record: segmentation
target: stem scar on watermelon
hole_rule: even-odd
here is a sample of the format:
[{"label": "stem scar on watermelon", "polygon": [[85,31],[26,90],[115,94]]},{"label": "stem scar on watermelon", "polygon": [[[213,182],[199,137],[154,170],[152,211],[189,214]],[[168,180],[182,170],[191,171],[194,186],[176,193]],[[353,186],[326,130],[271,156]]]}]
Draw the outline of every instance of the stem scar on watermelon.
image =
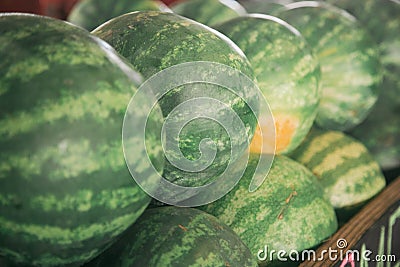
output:
[{"label": "stem scar on watermelon", "polygon": [[[164,116],[164,122],[162,131],[165,159],[162,186],[158,187],[159,192],[146,191],[155,198],[165,203],[182,206],[199,206],[221,197],[216,192],[229,191],[241,176],[240,172],[231,173],[235,164],[242,166],[242,174],[246,167],[249,144],[253,136],[257,123],[257,116],[261,109],[270,126],[265,134],[271,137],[270,152],[273,154],[275,144],[273,120],[269,108],[257,86],[252,67],[239,47],[224,35],[204,25],[176,14],[152,11],[142,11],[129,13],[113,19],[96,28],[92,33],[109,43],[137,69],[147,78],[138,91],[151,91],[155,94]],[[267,173],[274,155],[265,155],[258,170]],[[249,188],[254,191],[266,175],[260,175]]]},{"label": "stem scar on watermelon", "polygon": [[[64,21],[33,15],[18,13],[0,14],[0,200],[0,254],[17,265],[48,266],[80,265],[98,255],[141,215],[151,200],[133,180],[125,163],[122,146],[121,131],[126,107],[142,81],[138,73],[106,43],[82,29]],[[153,167],[162,172],[163,160],[159,136],[155,134],[161,126],[162,115],[160,107],[156,106],[154,113],[146,119],[155,131],[149,131],[147,136],[152,144],[147,151],[159,164]],[[149,173],[149,169],[143,168],[143,174]],[[138,166],[142,159],[136,155]],[[135,143],[145,140],[130,140]]]}]

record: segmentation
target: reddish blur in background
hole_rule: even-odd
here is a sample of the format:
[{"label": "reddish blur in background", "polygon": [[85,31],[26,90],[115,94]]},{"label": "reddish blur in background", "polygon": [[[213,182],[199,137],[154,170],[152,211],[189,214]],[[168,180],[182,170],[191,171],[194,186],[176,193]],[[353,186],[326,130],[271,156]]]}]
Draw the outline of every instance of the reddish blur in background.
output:
[{"label": "reddish blur in background", "polygon": [[[73,6],[78,0],[0,0],[0,12],[20,12],[31,13],[53,17],[61,19],[65,19]],[[168,5],[177,0],[162,0],[161,1]]]}]

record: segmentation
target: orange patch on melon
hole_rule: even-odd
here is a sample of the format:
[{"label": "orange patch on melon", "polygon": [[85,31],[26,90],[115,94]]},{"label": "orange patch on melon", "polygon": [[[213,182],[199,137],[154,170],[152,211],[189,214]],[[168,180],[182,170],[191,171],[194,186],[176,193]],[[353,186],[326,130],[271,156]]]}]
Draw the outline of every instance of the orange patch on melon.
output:
[{"label": "orange patch on melon", "polygon": [[[299,122],[297,118],[291,115],[283,114],[279,114],[274,116],[275,133],[275,153],[279,154],[285,151],[291,143],[293,137],[299,124]],[[270,140],[271,135],[267,135],[263,137],[262,132],[268,131],[268,125],[260,125],[258,124],[252,141],[250,145],[250,153],[270,153],[271,149],[270,148],[273,143],[273,140]]]}]

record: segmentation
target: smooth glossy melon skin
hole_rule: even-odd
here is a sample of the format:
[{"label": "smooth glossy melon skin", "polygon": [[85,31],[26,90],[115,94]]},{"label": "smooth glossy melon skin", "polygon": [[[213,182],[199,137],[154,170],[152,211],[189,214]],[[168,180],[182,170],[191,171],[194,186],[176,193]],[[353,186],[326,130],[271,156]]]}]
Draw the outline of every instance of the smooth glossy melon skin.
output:
[{"label": "smooth glossy melon skin", "polygon": [[203,267],[226,266],[257,267],[257,261],[237,235],[230,228],[208,213],[192,208],[182,208],[171,206],[150,209],[146,210],[136,223],[125,232],[122,238],[96,259],[89,263],[88,267],[100,266],[119,267],[153,266],[174,267],[199,266]]},{"label": "smooth glossy melon skin", "polygon": [[317,125],[326,129],[343,131],[353,128],[364,120],[370,112],[377,100],[382,76],[382,70],[379,55],[379,51],[376,45],[362,26],[355,18],[343,10],[323,2],[309,1],[303,1],[286,5],[275,14],[299,30],[309,44],[314,50],[321,66],[321,80],[322,94],[316,121]]},{"label": "smooth glossy melon skin", "polygon": [[313,128],[304,141],[290,156],[310,169],[318,178],[318,180],[324,189],[325,195],[336,209],[350,212],[352,207],[356,207],[361,205],[379,193],[385,186],[385,179],[379,165],[371,155],[367,149],[362,143],[350,136],[338,131],[322,130],[317,128]]},{"label": "smooth glossy melon skin", "polygon": [[357,18],[369,32],[373,40],[378,43],[380,51],[380,57],[384,69],[383,82],[381,86],[381,92],[377,102],[370,114],[363,123],[352,130],[349,133],[364,143],[379,163],[382,169],[387,170],[394,169],[400,167],[400,97],[400,33],[400,2],[395,0],[366,0],[358,4],[354,1],[340,0],[330,0],[329,2],[346,10]]},{"label": "smooth glossy melon skin", "polygon": [[[210,28],[194,21],[172,13],[156,12],[134,12],[114,19],[97,28],[93,33],[109,43],[137,69],[147,78],[161,71],[178,64],[196,61],[204,61],[220,63],[241,72],[248,77],[251,81],[255,81],[253,71],[247,59],[241,50],[230,40],[225,36]],[[216,146],[217,152],[215,159],[204,171],[194,172],[185,171],[172,165],[168,160],[164,169],[164,177],[178,185],[189,186],[199,186],[209,183],[225,170],[229,160],[236,160],[246,150],[255,130],[256,122],[256,116],[249,106],[257,106],[259,100],[254,88],[242,87],[238,83],[238,88],[248,101],[254,104],[247,103],[237,95],[220,86],[200,83],[179,86],[162,97],[159,102],[165,118],[179,104],[194,98],[205,97],[219,100],[233,109],[245,126],[247,136],[242,136],[238,139],[229,137],[224,128],[214,121],[202,118],[196,119],[187,124],[182,130],[179,137],[179,144],[182,154],[189,160],[199,159],[201,155],[199,148],[200,141],[206,138],[210,138]],[[224,119],[225,114],[216,107],[215,112],[217,121],[226,122],[231,120]],[[199,70],[198,77],[219,75],[212,70]],[[241,153],[231,154],[231,144],[240,148]],[[179,160],[181,155],[171,155]]]},{"label": "smooth glossy melon skin", "polygon": [[109,20],[115,17],[131,12],[135,11],[152,10],[156,10],[169,11],[168,7],[160,1],[152,0],[133,0],[135,1],[127,0],[82,0],[77,3],[73,8],[68,16],[67,20],[72,23],[79,26],[91,31],[100,25]]},{"label": "smooth glossy melon skin", "polygon": [[[337,230],[337,220],[333,207],[324,196],[323,191],[316,178],[309,170],[299,163],[285,156],[276,156],[269,173],[262,185],[256,191],[249,193],[248,188],[251,177],[257,165],[259,155],[251,154],[248,166],[244,175],[235,188],[222,198],[212,203],[199,208],[215,216],[233,229],[250,249],[255,257],[266,245],[269,251],[274,251],[284,250],[288,253],[292,250],[300,251],[315,247]],[[265,261],[259,261],[259,266],[277,266],[283,263],[278,261],[275,254],[271,262],[268,257]],[[289,264],[289,260],[283,264]]]},{"label": "smooth glossy melon skin", "polygon": [[[11,13],[0,16],[0,178],[0,254],[12,261],[22,265],[47,266],[71,265],[78,266],[99,254],[123,231],[137,219],[151,200],[133,180],[125,163],[121,139],[122,124],[127,104],[135,92],[141,77],[106,43],[82,29],[62,21],[33,15]],[[155,167],[162,172],[162,155],[150,148],[149,155],[160,160],[161,164]],[[160,109],[157,117],[150,117],[150,123],[158,128],[153,122],[162,121]],[[136,165],[143,167],[139,158]],[[144,166],[143,171],[147,175],[148,169]]]},{"label": "smooth glossy melon skin", "polygon": [[[316,116],[320,97],[319,83],[320,75],[320,67],[317,59],[313,54],[307,43],[296,29],[276,17],[257,14],[253,14],[230,20],[217,26],[216,29],[225,34],[241,48],[249,60],[254,70],[259,88],[267,101],[274,117],[276,136],[276,154],[285,154],[294,150],[301,142],[311,128]],[[267,143],[268,139],[264,140],[256,131],[251,148],[256,153],[261,151],[260,144],[254,144],[254,142]],[[259,114],[260,121],[268,114]],[[269,125],[260,125],[267,129]]]},{"label": "smooth glossy melon skin", "polygon": [[182,0],[184,1],[179,1],[173,4],[171,8],[174,12],[185,17],[192,19],[206,25],[211,26],[217,25],[233,18],[241,16],[246,14],[246,10],[237,2],[233,0]]}]

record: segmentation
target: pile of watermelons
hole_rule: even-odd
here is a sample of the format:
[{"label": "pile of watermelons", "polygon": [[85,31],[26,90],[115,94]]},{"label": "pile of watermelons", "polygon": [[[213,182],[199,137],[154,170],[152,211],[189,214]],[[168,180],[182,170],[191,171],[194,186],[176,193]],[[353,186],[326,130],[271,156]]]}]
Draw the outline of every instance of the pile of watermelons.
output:
[{"label": "pile of watermelons", "polygon": [[[278,251],[290,252],[316,248],[400,173],[400,2],[396,0],[331,0],[327,1],[253,0],[242,1],[194,0],[180,1],[168,7],[160,2],[148,0],[81,0],[74,8],[66,21],[30,14],[0,12],[0,266],[211,266],[297,266],[301,259],[282,262]],[[213,197],[215,187],[227,193],[220,197]],[[184,191],[163,191],[168,184]]]}]

